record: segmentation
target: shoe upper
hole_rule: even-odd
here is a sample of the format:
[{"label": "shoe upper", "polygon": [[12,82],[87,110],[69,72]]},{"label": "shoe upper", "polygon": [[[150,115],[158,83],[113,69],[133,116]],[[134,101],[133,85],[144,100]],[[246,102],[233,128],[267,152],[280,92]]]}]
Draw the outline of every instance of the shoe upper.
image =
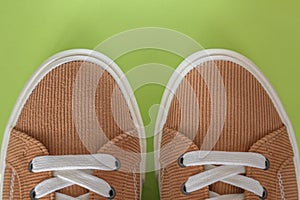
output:
[{"label": "shoe upper", "polygon": [[[140,198],[140,192],[141,178],[139,173],[141,160],[140,152],[141,152],[138,133],[124,96],[117,82],[107,70],[93,63],[78,60],[62,64],[47,73],[37,85],[28,98],[11,133],[6,156],[6,167],[4,176],[3,199],[16,199],[25,200],[30,199],[30,192],[38,183],[56,176],[54,172],[33,173],[28,170],[28,166],[32,159],[39,156],[55,155],[80,155],[101,153],[115,156],[121,162],[121,168],[116,171],[108,171],[94,170],[92,174],[104,180],[116,190],[116,199],[132,199],[132,197]],[[107,199],[76,185],[72,185],[56,192],[75,198],[90,192],[89,199]],[[54,199],[56,194],[52,193],[40,199]]]},{"label": "shoe upper", "polygon": [[258,153],[266,157],[269,161],[270,165],[267,170],[247,167],[244,175],[259,182],[267,190],[267,199],[298,199],[298,184],[296,178],[293,150],[287,129],[279,115],[270,97],[261,84],[247,69],[236,63],[221,59],[206,62],[191,69],[185,76],[178,87],[173,98],[161,135],[160,156],[160,183],[161,199],[200,199],[209,199],[211,191],[220,195],[244,193],[245,199],[261,199],[257,195],[220,181],[191,193],[187,195],[182,193],[182,185],[192,176],[205,171],[205,166],[199,166],[181,167],[178,163],[178,157],[187,152],[201,150],[231,152],[249,152]]}]

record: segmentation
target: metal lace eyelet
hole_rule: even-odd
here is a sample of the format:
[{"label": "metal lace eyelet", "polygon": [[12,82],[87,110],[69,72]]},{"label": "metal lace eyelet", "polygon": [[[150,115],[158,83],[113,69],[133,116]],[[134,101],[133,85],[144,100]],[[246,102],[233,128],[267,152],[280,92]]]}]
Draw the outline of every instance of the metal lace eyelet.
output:
[{"label": "metal lace eyelet", "polygon": [[33,188],[30,192],[30,199],[33,200],[38,200],[36,197],[36,195],[35,188]]},{"label": "metal lace eyelet", "polygon": [[178,159],[178,165],[183,168],[186,167],[183,162],[184,162],[184,158],[182,157],[185,155],[181,155]]},{"label": "metal lace eyelet", "polygon": [[28,170],[29,172],[33,172],[33,161],[30,161],[29,165],[28,163]]},{"label": "metal lace eyelet", "polygon": [[270,162],[268,158],[266,158],[265,163],[265,169],[263,170],[268,170],[270,167]]},{"label": "metal lace eyelet", "polygon": [[184,195],[188,195],[191,193],[187,192],[187,191],[185,183],[184,184],[183,183],[181,187],[181,191]]},{"label": "metal lace eyelet", "polygon": [[265,200],[267,198],[268,194],[267,190],[265,189],[267,188],[263,188],[264,190],[262,196],[260,198],[261,200]]},{"label": "metal lace eyelet", "polygon": [[116,160],[115,164],[116,168],[115,171],[119,170],[121,168],[121,164],[120,160],[116,158]]},{"label": "metal lace eyelet", "polygon": [[114,188],[112,186],[111,189],[109,192],[110,197],[107,199],[111,199],[110,200],[115,198],[116,196],[116,192]]}]

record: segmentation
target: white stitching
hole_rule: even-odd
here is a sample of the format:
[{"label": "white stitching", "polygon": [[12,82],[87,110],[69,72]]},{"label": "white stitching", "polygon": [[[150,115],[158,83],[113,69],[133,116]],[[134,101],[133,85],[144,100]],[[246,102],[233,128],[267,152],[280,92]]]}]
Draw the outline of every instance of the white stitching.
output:
[{"label": "white stitching", "polygon": [[16,172],[13,168],[12,171],[11,181],[10,188],[10,195],[9,200],[13,200],[14,190],[14,184],[15,180]]},{"label": "white stitching", "polygon": [[279,184],[281,196],[281,200],[285,200],[285,195],[283,183],[281,174],[279,172],[277,176],[278,178]]}]

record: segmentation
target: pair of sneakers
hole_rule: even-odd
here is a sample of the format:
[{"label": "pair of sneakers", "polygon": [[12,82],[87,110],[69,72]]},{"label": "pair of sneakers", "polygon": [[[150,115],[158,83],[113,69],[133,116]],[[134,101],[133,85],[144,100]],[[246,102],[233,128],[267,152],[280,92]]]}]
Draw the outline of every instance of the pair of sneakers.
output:
[{"label": "pair of sneakers", "polygon": [[[71,50],[57,54],[46,61],[30,80],[19,98],[6,129],[3,141],[1,159],[1,178],[0,195],[3,200],[39,200],[140,199],[146,165],[146,143],[144,129],[138,106],[129,84],[124,75],[115,63],[103,54],[88,50]],[[162,200],[174,199],[219,200],[267,199],[272,200],[278,199],[295,200],[299,199],[299,160],[297,142],[290,122],[276,94],[268,82],[251,61],[241,55],[228,50],[204,50],[196,53],[185,59],[171,77],[162,99],[155,129],[155,166]]]}]

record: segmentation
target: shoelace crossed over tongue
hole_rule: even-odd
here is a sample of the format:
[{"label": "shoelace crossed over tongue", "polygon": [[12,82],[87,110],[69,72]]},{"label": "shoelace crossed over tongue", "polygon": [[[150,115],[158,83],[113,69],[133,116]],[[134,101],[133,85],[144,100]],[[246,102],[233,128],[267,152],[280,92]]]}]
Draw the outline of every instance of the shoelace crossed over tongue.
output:
[{"label": "shoelace crossed over tongue", "polygon": [[[265,170],[269,168],[269,160],[262,155],[257,153],[245,152],[233,152],[211,151],[193,151],[184,154],[178,158],[178,162],[179,166],[183,167],[192,166],[198,166],[205,165],[205,171],[201,173],[195,175],[188,178],[187,182],[183,183],[182,187],[182,191],[185,195],[220,181],[243,189],[251,192],[257,195],[262,199],[266,199],[267,194],[266,190],[258,181],[240,174],[246,174],[246,167],[252,167]],[[244,200],[244,194],[238,194],[220,195],[211,191],[209,200]],[[214,166],[219,165],[221,166]]]},{"label": "shoelace crossed over tongue", "polygon": [[92,175],[93,170],[114,171],[120,169],[120,161],[116,158],[108,154],[92,154],[90,155],[73,155],[51,156],[45,156],[37,157],[32,160],[29,165],[29,171],[36,173],[43,172],[47,172],[51,171],[54,172],[54,177],[46,180],[40,183],[31,191],[30,195],[33,200],[41,198],[51,193],[55,192],[56,198],[58,200],[63,200],[67,199],[69,200],[76,199],[85,200],[89,199],[89,195],[87,194],[80,196],[82,197],[75,198],[56,192],[61,189],[74,185],[77,185],[104,197],[112,199],[116,196],[116,191],[104,180]]}]

